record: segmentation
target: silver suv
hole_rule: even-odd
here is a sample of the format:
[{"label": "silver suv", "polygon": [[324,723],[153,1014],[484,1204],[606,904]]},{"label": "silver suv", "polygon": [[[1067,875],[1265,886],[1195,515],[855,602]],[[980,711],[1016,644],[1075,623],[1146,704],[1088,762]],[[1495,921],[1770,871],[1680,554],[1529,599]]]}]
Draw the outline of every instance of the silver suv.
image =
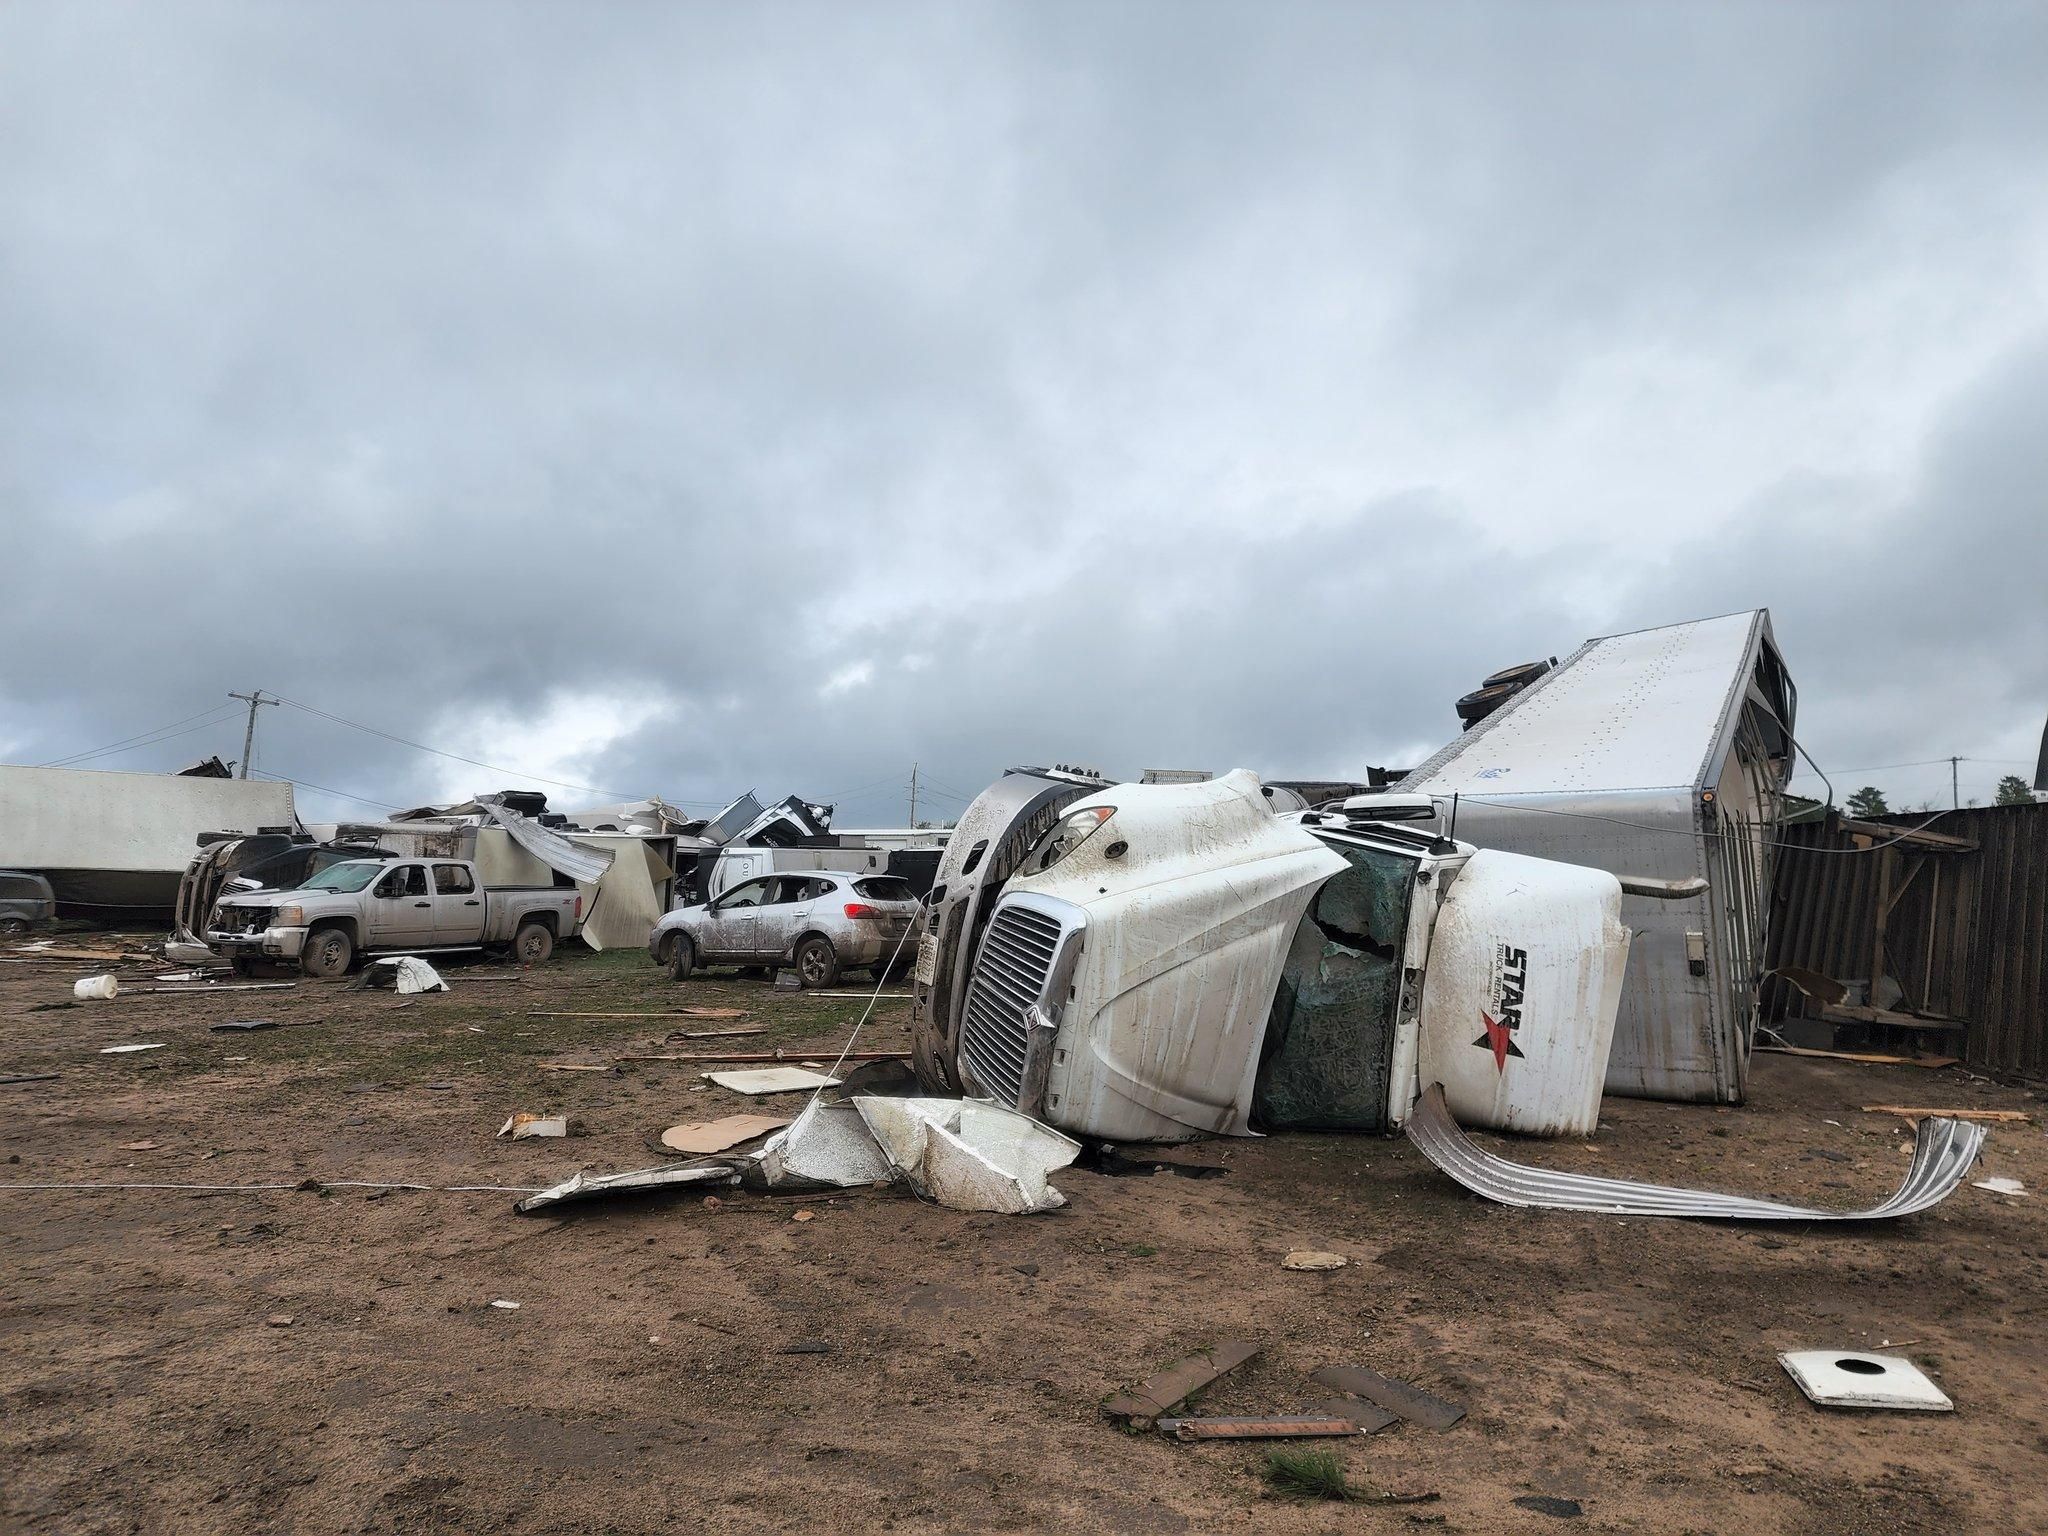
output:
[{"label": "silver suv", "polygon": [[914,958],[906,935],[921,906],[909,884],[900,877],[823,871],[764,876],[738,884],[710,902],[676,909],[662,918],[650,934],[650,952],[675,980],[685,980],[693,970],[713,965],[793,965],[804,987],[834,985],[843,970],[866,967],[878,973],[895,962],[899,967]]}]

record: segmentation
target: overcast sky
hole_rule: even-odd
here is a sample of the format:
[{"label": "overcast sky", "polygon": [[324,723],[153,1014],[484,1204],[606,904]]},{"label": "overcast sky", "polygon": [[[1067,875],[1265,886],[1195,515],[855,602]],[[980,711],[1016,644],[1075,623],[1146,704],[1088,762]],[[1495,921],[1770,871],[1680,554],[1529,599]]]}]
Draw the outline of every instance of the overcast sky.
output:
[{"label": "overcast sky", "polygon": [[[911,763],[946,816],[1010,762],[1055,760],[1340,777],[1416,760],[1456,731],[1451,702],[1489,670],[1619,630],[1767,605],[1801,693],[1801,737],[1838,783],[1947,804],[1948,765],[1874,769],[1962,754],[1965,798],[2030,765],[2048,710],[2048,14],[2043,4],[680,4],[0,4],[0,761],[43,763],[175,727],[84,766],[148,770],[241,751],[238,690],[260,689],[493,768],[441,759],[293,706],[262,711],[257,767],[389,806],[544,779],[558,808],[644,793],[709,804],[748,788],[839,801],[841,825],[901,823]],[[302,786],[309,820],[367,809]]]}]

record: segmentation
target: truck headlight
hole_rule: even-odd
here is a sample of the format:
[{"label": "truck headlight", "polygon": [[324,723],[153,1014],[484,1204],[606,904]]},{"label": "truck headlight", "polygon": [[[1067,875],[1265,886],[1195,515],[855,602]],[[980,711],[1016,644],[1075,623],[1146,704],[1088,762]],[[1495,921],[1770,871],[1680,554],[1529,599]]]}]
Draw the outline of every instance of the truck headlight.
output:
[{"label": "truck headlight", "polygon": [[280,926],[302,926],[304,922],[303,907],[298,905],[287,905],[279,908],[276,915],[276,923]]}]

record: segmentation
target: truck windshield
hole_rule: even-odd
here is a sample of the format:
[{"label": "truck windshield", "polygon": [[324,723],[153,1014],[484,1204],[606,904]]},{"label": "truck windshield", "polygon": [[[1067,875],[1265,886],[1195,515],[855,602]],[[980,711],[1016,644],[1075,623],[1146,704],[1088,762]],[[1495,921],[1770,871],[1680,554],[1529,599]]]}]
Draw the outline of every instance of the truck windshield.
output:
[{"label": "truck windshield", "polygon": [[1296,931],[1269,1019],[1253,1103],[1254,1122],[1265,1129],[1310,1128],[1380,1131],[1388,1129],[1388,1099],[1404,949],[1418,859],[1403,854],[1332,840],[1326,843],[1350,864],[1320,887]]},{"label": "truck windshield", "polygon": [[379,863],[358,861],[333,864],[306,879],[297,889],[350,893],[362,890],[386,867]]}]

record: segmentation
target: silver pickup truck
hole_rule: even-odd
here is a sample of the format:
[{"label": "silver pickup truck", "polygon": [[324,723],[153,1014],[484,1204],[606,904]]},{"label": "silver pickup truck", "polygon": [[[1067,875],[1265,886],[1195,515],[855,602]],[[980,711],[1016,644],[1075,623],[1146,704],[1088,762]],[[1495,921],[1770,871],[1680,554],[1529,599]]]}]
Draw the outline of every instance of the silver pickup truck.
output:
[{"label": "silver pickup truck", "polygon": [[326,866],[294,889],[263,889],[224,897],[214,906],[206,932],[207,946],[242,971],[256,961],[295,962],[310,976],[328,978],[344,975],[362,954],[472,950],[503,945],[522,963],[540,963],[549,957],[557,940],[575,935],[582,919],[582,898],[574,889],[528,888],[485,890],[473,862],[450,859],[411,860],[357,859]]}]

